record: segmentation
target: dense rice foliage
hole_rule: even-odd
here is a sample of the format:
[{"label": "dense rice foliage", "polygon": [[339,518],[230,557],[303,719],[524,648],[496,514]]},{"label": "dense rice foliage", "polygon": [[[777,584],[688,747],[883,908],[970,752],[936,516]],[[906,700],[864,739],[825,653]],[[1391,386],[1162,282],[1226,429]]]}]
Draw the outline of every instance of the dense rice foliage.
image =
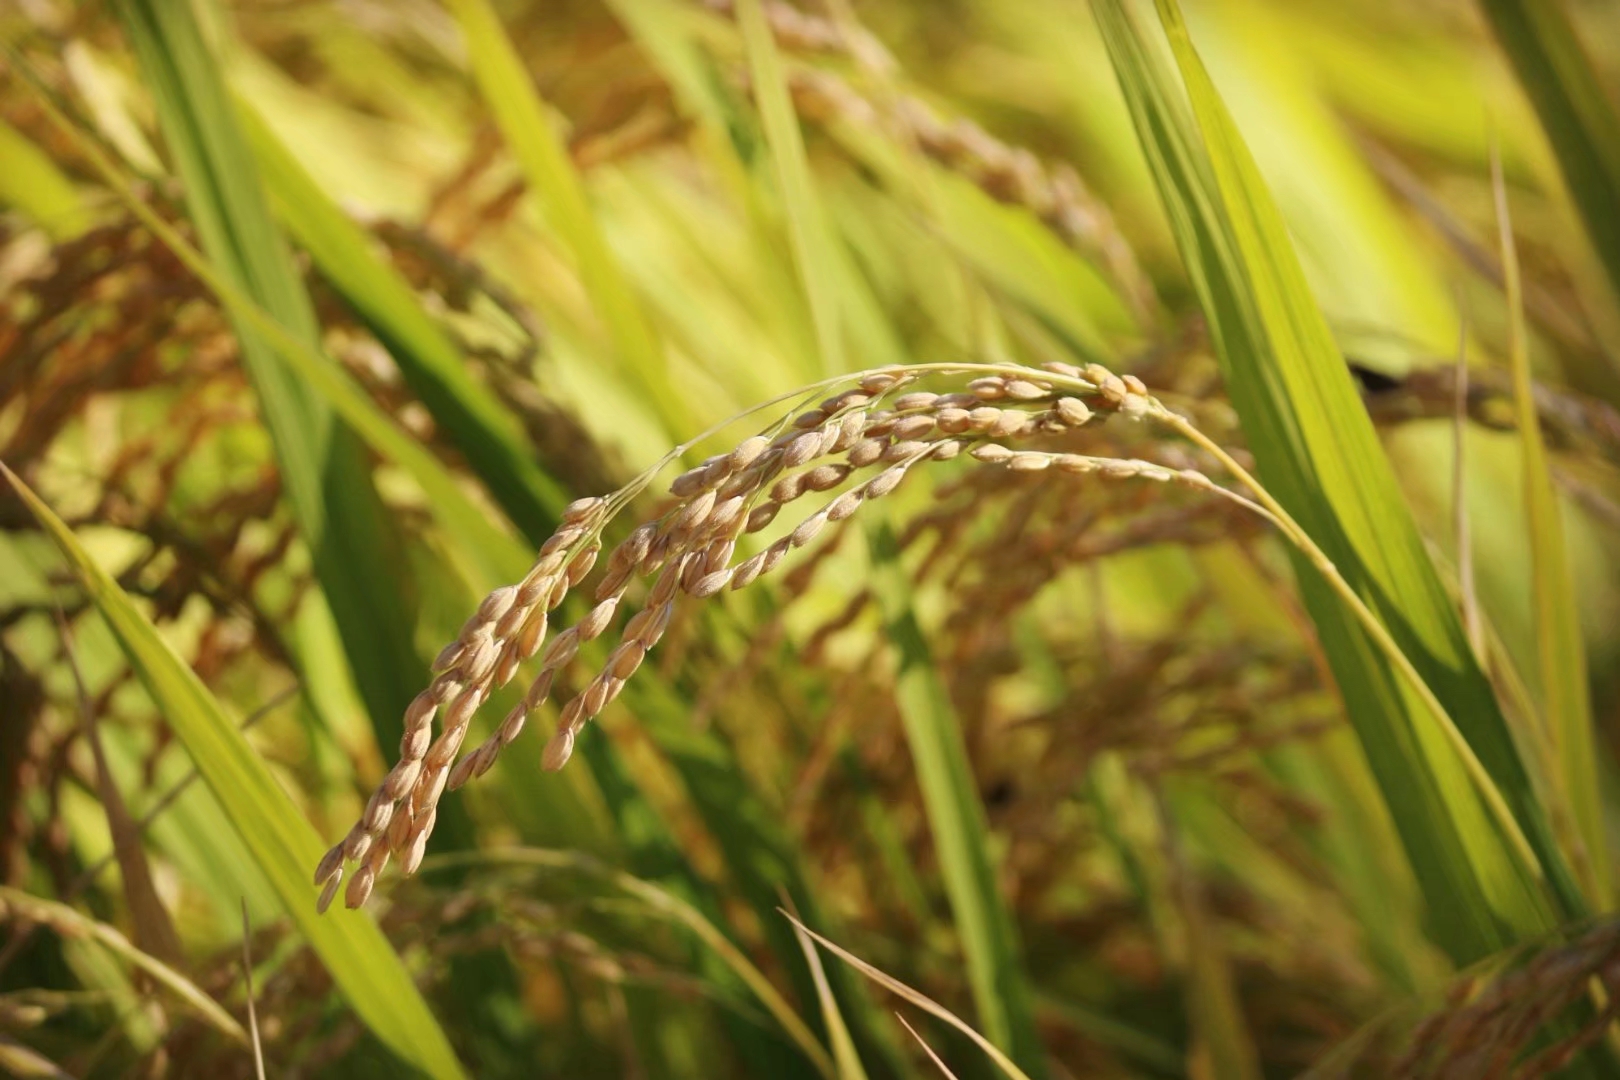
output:
[{"label": "dense rice foliage", "polygon": [[1620,1077],[1620,938],[1610,819],[1620,807],[1620,13],[1577,0],[1156,0],[613,0],[541,4],[519,0],[33,0],[0,7],[0,799],[0,1071],[21,1076],[287,1076],[968,1077]]}]

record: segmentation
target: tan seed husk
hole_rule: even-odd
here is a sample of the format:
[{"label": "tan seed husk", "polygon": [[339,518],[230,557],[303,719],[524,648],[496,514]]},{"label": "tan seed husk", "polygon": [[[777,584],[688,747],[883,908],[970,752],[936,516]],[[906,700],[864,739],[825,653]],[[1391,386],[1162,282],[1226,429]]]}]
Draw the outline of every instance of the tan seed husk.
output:
[{"label": "tan seed husk", "polygon": [[619,645],[610,656],[605,669],[616,678],[623,680],[630,678],[639,667],[646,655],[646,649],[639,642],[628,640]]},{"label": "tan seed husk", "polygon": [[432,731],[431,724],[425,722],[417,726],[410,728],[402,735],[401,748],[401,758],[407,760],[419,760],[426,752],[432,738]]},{"label": "tan seed husk", "polygon": [[853,515],[858,508],[863,498],[863,493],[859,490],[852,490],[841,495],[828,506],[826,511],[827,519],[832,522],[840,522]]},{"label": "tan seed husk", "polygon": [[803,474],[802,479],[803,486],[809,490],[819,492],[826,491],[841,484],[848,476],[851,470],[850,465],[826,464],[817,467]]},{"label": "tan seed husk", "polygon": [[936,422],[935,418],[931,415],[907,416],[896,421],[891,430],[891,436],[898,441],[914,440],[932,431]]},{"label": "tan seed husk", "polygon": [[402,873],[407,876],[414,874],[419,867],[425,855],[427,842],[431,825],[422,828],[412,836],[408,845],[401,856]]},{"label": "tan seed husk", "polygon": [[728,468],[733,472],[739,472],[754,463],[769,448],[769,439],[761,435],[754,435],[742,441],[731,453],[727,461]]},{"label": "tan seed husk", "polygon": [[583,549],[570,560],[565,572],[565,578],[570,587],[576,587],[584,580],[596,563],[601,549],[601,543],[594,542]]},{"label": "tan seed husk", "polygon": [[542,768],[548,771],[558,771],[564,766],[572,755],[575,739],[574,733],[568,727],[561,727],[546,743],[542,756]]},{"label": "tan seed husk", "polygon": [[556,673],[555,669],[547,668],[540,672],[532,682],[523,699],[523,704],[527,711],[532,711],[540,707],[549,696]]},{"label": "tan seed husk", "polygon": [[341,843],[328,849],[317,866],[314,877],[314,884],[318,886],[329,881],[333,876],[341,874],[344,857],[344,847]]},{"label": "tan seed husk", "polygon": [[868,483],[865,496],[870,499],[879,498],[893,491],[905,477],[907,466],[903,465],[897,465],[883,472]]},{"label": "tan seed husk", "polygon": [[847,455],[850,466],[857,468],[864,467],[878,461],[883,455],[885,443],[877,438],[868,438],[852,446]]},{"label": "tan seed husk", "polygon": [[803,493],[805,474],[795,473],[780,478],[771,488],[770,497],[775,503],[782,504],[791,503]]},{"label": "tan seed husk", "polygon": [[485,626],[495,623],[512,607],[517,598],[518,590],[515,586],[504,586],[489,594],[480,605],[472,621],[476,626]]},{"label": "tan seed husk", "polygon": [[770,545],[763,554],[762,567],[762,573],[767,573],[774,569],[786,554],[790,547],[789,538],[783,538]]},{"label": "tan seed husk", "polygon": [[740,563],[735,570],[730,586],[734,591],[744,588],[755,580],[763,570],[766,554],[762,552]]},{"label": "tan seed husk", "polygon": [[715,505],[717,495],[712,491],[705,491],[681,506],[671,519],[668,532],[672,536],[694,531],[705,521]]},{"label": "tan seed husk", "polygon": [[1084,424],[1093,416],[1090,408],[1080,399],[1073,397],[1062,397],[1057,402],[1055,408],[1057,415],[1067,424],[1071,426],[1079,426]]},{"label": "tan seed husk", "polygon": [[480,751],[465,757],[458,761],[451,770],[446,789],[452,791],[458,790],[477,774],[477,768]]},{"label": "tan seed husk", "polygon": [[703,552],[702,564],[705,572],[712,572],[722,569],[728,565],[734,553],[736,544],[734,540],[729,539],[713,544]]},{"label": "tan seed husk", "polygon": [[599,601],[622,594],[633,576],[633,569],[628,567],[616,567],[608,572],[598,584],[593,596],[595,600]]},{"label": "tan seed husk", "polygon": [[419,777],[422,765],[420,760],[407,758],[398,762],[385,778],[384,784],[380,790],[386,798],[392,802],[396,802],[407,795]]},{"label": "tan seed husk", "polygon": [[345,892],[345,905],[351,909],[356,909],[364,905],[373,890],[376,876],[369,866],[362,866],[350,881]]},{"label": "tan seed husk", "polygon": [[750,512],[745,527],[745,532],[754,533],[763,529],[771,523],[780,511],[782,505],[778,502],[773,501],[759,505]]},{"label": "tan seed husk", "polygon": [[725,588],[731,577],[731,570],[721,570],[705,574],[697,579],[688,591],[693,597],[701,599],[711,597]]},{"label": "tan seed husk", "polygon": [[840,452],[849,448],[859,441],[864,433],[867,421],[867,415],[863,412],[856,412],[848,415],[840,423],[837,437],[831,449],[832,452]]},{"label": "tan seed husk", "polygon": [[910,411],[930,408],[937,402],[939,395],[935,393],[916,391],[897,397],[891,404],[896,411]]},{"label": "tan seed husk", "polygon": [[1031,420],[1029,414],[1015,410],[1002,410],[1001,414],[993,424],[987,429],[987,434],[994,438],[1005,438],[1014,437],[1025,432],[1031,425]]},{"label": "tan seed husk", "polygon": [[672,481],[669,488],[670,494],[678,498],[688,498],[697,494],[712,484],[714,478],[711,469],[705,465],[700,465],[681,474]]},{"label": "tan seed husk", "polygon": [[605,500],[599,497],[586,497],[575,500],[567,505],[562,512],[561,519],[564,523],[575,524],[580,524],[593,521],[605,506]]},{"label": "tan seed husk", "polygon": [[873,438],[880,438],[888,435],[892,428],[896,416],[892,411],[884,410],[877,410],[869,413],[863,430],[866,437]]},{"label": "tan seed husk", "polygon": [[788,468],[796,468],[808,462],[820,453],[822,437],[822,433],[817,430],[803,433],[795,438],[786,447],[783,454],[783,467]]},{"label": "tan seed husk", "polygon": [[998,400],[1006,396],[1006,381],[997,375],[972,380],[968,384],[968,388],[980,401],[989,401]]},{"label": "tan seed husk", "polygon": [[341,867],[326,879],[316,905],[317,914],[324,914],[330,907],[344,878],[344,872]]},{"label": "tan seed husk", "polygon": [[459,639],[445,646],[436,657],[430,666],[431,671],[436,674],[448,670],[456,665],[465,650],[465,643]]},{"label": "tan seed husk", "polygon": [[793,547],[801,547],[811,542],[819,533],[826,523],[827,517],[826,512],[818,512],[805,520],[793,530],[789,537],[790,542]]},{"label": "tan seed husk", "polygon": [[619,602],[618,597],[610,597],[595,605],[584,619],[580,620],[576,628],[580,642],[588,641],[600,636],[611,622]]},{"label": "tan seed husk", "polygon": [[542,657],[542,665],[549,669],[556,670],[567,666],[577,653],[580,635],[576,626],[565,631],[554,638]]}]

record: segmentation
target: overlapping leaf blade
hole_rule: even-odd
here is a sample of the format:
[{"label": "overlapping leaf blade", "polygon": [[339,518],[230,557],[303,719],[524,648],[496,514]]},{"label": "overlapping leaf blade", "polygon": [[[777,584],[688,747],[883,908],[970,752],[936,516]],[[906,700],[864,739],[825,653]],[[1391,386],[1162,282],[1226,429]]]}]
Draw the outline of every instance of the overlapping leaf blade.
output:
[{"label": "overlapping leaf blade", "polygon": [[533,455],[512,412],[469,373],[454,344],[427,314],[399,273],[378,259],[366,234],[327,196],[249,105],[240,113],[265,183],[282,221],[322,274],[366,322],[395,359],[406,382],[464,454],[469,465],[516,524],[536,545],[549,534],[566,499],[555,483],[533,464]]},{"label": "overlapping leaf blade", "polygon": [[591,208],[583,183],[568,155],[566,144],[552,122],[495,10],[487,0],[452,0],[451,8],[466,35],[473,74],[535,196],[544,202],[547,216],[567,242],[578,265],[582,283],[612,339],[615,360],[629,377],[643,383],[649,403],[673,437],[680,434],[684,425],[659,338],[622,273]]},{"label": "overlapping leaf blade", "polygon": [[1024,1071],[1035,1078],[1045,1075],[1045,1056],[1033,1018],[1033,1001],[1022,959],[1016,925],[998,889],[985,814],[963,741],[961,727],[910,602],[909,590],[898,562],[898,544],[891,530],[881,525],[871,533],[875,586],[887,624],[887,636],[901,655],[896,690],[899,707],[958,933],[961,937],[979,1025],[991,1042],[1004,1047]]},{"label": "overlapping leaf blade", "polygon": [[1426,896],[1433,934],[1458,962],[1468,962],[1581,913],[1582,905],[1488,684],[1470,654],[1463,631],[1426,554],[1341,357],[1306,285],[1281,217],[1191,44],[1174,4],[1160,7],[1186,88],[1185,97],[1158,44],[1148,37],[1122,0],[1102,0],[1094,8],[1187,267],[1208,318],[1226,379],[1266,485],[1323,549],[1381,620],[1455,721],[1505,797],[1540,864],[1526,866],[1492,823],[1462,767],[1410,690],[1303,559],[1297,565],[1305,598],[1367,754]]},{"label": "overlapping leaf blade", "polygon": [[1508,56],[1554,150],[1566,186],[1585,227],[1586,235],[1606,273],[1614,296],[1620,297],[1620,174],[1620,120],[1576,34],[1561,0],[1481,0],[1480,5],[1497,39]]},{"label": "overlapping leaf blade", "polygon": [[[282,482],[344,644],[344,650],[382,742],[397,739],[398,719],[428,672],[414,650],[401,551],[374,487],[361,445],[308,386],[291,371],[257,329],[238,321],[237,335],[274,444]],[[151,0],[129,0],[120,9],[150,90],[203,247],[222,276],[264,308],[292,334],[310,344],[317,339],[316,315],[270,213],[215,64],[188,7]]]},{"label": "overlapping leaf blade", "polygon": [[114,580],[90,558],[64,523],[8,470],[7,478],[54,541],[114,633],[125,656],[223,808],[236,835],[272,885],[287,912],[363,1021],[405,1061],[441,1080],[464,1076],[444,1033],[417,990],[412,977],[368,914],[348,911],[317,915],[308,876],[324,847],[298,807],[282,791],[263,762],[195,673],[179,658]]}]

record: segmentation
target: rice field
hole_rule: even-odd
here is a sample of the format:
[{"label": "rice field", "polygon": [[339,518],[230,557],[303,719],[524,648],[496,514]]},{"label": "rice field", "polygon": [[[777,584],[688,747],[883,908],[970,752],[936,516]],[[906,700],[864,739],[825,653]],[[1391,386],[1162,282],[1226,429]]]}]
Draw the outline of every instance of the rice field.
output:
[{"label": "rice field", "polygon": [[1612,828],[1620,800],[1620,11],[1604,2],[1191,0],[401,0],[22,0],[0,11],[0,1072],[21,1077],[764,1077],[776,1080],[1620,1076],[1620,949]]}]

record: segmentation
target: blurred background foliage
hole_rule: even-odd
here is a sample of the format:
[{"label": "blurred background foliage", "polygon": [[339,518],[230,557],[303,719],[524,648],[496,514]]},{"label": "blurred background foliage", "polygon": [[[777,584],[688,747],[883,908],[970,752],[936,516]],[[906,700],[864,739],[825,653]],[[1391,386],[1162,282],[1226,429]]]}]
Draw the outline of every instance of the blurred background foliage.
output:
[{"label": "blurred background foliage", "polygon": [[[489,0],[11,0],[0,17],[0,457],[41,500],[0,497],[0,1064],[24,1076],[252,1076],[255,1036],[270,1075],[530,1075],[907,1077],[939,1074],[920,1040],[962,1077],[998,1074],[967,1038],[808,944],[784,913],[953,1011],[1035,1077],[1392,1076],[1612,1075],[1619,935],[1607,919],[1620,726],[1620,6],[1605,2],[1186,0],[1187,29],[1259,170],[1511,733],[1528,800],[1578,881],[1580,910],[1468,937],[1479,900],[1438,892],[1373,756],[1421,751],[1368,742],[1333,681],[1343,644],[1316,632],[1276,536],[1228,504],[1161,487],[938,465],[862,529],[843,529],[747,592],[681,608],[666,644],[560,774],[539,771],[540,740],[522,738],[484,781],[446,798],[423,874],[384,880],[367,913],[315,917],[307,875],[393,761],[403,710],[480,596],[518,577],[570,498],[613,490],[679,443],[764,400],[857,368],[936,362],[1101,363],[1138,377],[1236,453],[1261,440],[1226,400],[1204,289],[1122,86],[1135,76],[1102,28],[1115,13],[1175,69],[1153,5],[1070,0],[494,2]],[[1076,435],[1083,453],[1190,462],[1186,445],[1125,424]],[[736,424],[689,456],[724,451],[751,428]]]}]

